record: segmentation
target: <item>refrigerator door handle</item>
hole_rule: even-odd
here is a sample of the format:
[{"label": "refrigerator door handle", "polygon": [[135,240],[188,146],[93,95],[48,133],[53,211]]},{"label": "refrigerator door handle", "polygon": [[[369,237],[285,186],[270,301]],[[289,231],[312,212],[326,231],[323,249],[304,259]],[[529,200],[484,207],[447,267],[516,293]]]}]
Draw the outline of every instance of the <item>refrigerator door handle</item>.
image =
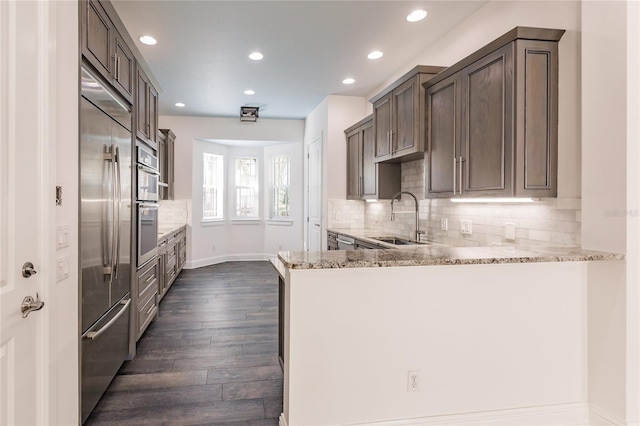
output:
[{"label": "refrigerator door handle", "polygon": [[91,340],[95,340],[102,334],[106,331],[125,313],[131,302],[131,298],[122,301],[119,303],[123,306],[119,312],[106,324],[97,331],[88,332],[84,337]]},{"label": "refrigerator door handle", "polygon": [[117,220],[114,224],[116,231],[116,239],[114,243],[116,247],[114,261],[115,279],[118,279],[118,272],[120,264],[120,248],[121,232],[120,228],[121,224],[121,211],[122,197],[121,182],[120,159],[119,146],[115,145],[114,146],[115,151],[114,164],[115,171],[114,178],[116,182],[117,202]]}]

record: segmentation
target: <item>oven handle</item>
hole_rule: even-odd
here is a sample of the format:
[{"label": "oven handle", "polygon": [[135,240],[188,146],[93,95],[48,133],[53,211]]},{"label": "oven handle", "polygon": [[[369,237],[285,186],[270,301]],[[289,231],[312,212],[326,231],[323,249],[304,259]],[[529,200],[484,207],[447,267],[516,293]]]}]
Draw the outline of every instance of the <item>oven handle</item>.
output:
[{"label": "oven handle", "polygon": [[159,171],[145,165],[139,164],[137,165],[138,169],[139,169],[147,173],[159,176],[160,174],[160,172]]},{"label": "oven handle", "polygon": [[138,206],[144,208],[153,209],[157,209],[159,208],[159,204],[158,203],[154,203],[138,202]]}]

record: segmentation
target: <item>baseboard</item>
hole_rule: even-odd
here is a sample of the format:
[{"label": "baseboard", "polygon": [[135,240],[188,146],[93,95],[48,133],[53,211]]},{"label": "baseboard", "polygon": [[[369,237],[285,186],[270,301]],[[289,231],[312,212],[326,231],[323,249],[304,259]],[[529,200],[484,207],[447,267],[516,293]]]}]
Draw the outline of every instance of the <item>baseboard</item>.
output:
[{"label": "baseboard", "polygon": [[626,423],[625,420],[598,406],[593,404],[589,405],[589,425],[625,425],[630,426],[632,423]]},{"label": "baseboard", "polygon": [[284,413],[280,413],[282,414],[279,417],[279,426],[288,426],[287,422],[285,418]]},{"label": "baseboard", "polygon": [[185,262],[184,269],[194,269],[226,262],[241,261],[267,261],[274,256],[273,254],[259,253],[251,253],[247,254],[234,254],[217,256],[203,259],[199,259]]},{"label": "baseboard", "polygon": [[[437,416],[380,422],[351,424],[351,426],[421,426],[444,425],[498,425],[511,426],[516,425],[520,426],[565,425],[588,425],[589,406],[585,403],[574,403],[491,411]],[[281,419],[280,426],[284,425]]]}]

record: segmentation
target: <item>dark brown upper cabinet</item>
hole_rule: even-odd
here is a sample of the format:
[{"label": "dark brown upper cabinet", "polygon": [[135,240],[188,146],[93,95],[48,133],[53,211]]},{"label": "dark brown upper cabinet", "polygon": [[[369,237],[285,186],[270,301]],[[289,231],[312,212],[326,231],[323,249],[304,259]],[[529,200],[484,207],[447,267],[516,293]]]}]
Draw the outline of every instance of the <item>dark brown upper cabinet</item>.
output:
[{"label": "dark brown upper cabinet", "polygon": [[143,69],[137,65],[136,70],[137,79],[136,80],[136,97],[135,101],[137,137],[155,149],[157,149],[158,117],[158,94]]},{"label": "dark brown upper cabinet", "polygon": [[96,0],[88,0],[80,3],[81,17],[81,47],[83,56],[103,78],[111,84],[129,103],[133,103],[134,71],[135,58],[119,33],[102,3]]},{"label": "dark brown upper cabinet", "polygon": [[347,199],[387,199],[400,190],[401,180],[400,163],[375,163],[376,143],[372,116],[371,115],[345,130],[347,146]]},{"label": "dark brown upper cabinet", "polygon": [[518,27],[511,31],[425,83],[427,116],[427,193],[429,198],[494,196],[503,197],[557,197],[557,154],[558,42],[565,31],[559,30]]},{"label": "dark brown upper cabinet", "polygon": [[404,162],[423,158],[425,145],[425,94],[422,84],[445,68],[429,66],[417,66],[388,87],[382,92],[370,100],[373,104],[373,123],[375,139],[375,149],[374,156],[375,162]]},{"label": "dark brown upper cabinet", "polygon": [[157,136],[158,147],[157,151],[158,155],[158,160],[160,175],[160,198],[164,200],[174,200],[174,167],[175,145],[175,134],[169,129],[160,129]]}]

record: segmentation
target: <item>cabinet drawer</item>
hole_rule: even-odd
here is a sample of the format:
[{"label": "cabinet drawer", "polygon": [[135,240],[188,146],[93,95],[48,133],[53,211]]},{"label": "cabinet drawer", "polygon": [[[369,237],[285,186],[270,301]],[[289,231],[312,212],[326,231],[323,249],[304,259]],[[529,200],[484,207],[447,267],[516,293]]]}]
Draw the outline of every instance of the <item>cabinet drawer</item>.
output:
[{"label": "cabinet drawer", "polygon": [[149,298],[139,309],[137,313],[138,340],[149,324],[155,315],[157,311],[157,292],[153,292]]},{"label": "cabinet drawer", "polygon": [[138,273],[137,287],[138,293],[138,300],[147,299],[149,292],[156,291],[157,293],[158,287],[158,279],[159,275],[157,258],[156,260],[150,262],[141,269]]}]

